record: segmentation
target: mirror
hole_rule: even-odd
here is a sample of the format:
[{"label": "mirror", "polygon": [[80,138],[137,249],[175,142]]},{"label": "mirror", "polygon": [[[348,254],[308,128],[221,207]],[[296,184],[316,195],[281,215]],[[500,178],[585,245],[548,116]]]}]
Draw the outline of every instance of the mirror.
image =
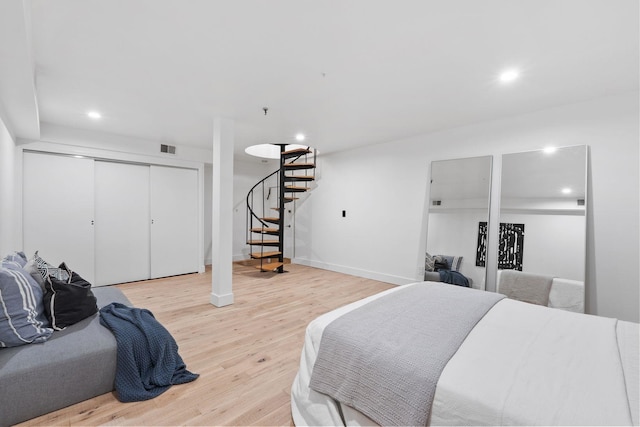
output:
[{"label": "mirror", "polygon": [[498,276],[501,270],[516,270],[537,275],[543,275],[575,282],[581,286],[582,303],[584,303],[584,292],[586,245],[587,146],[574,146],[555,149],[549,149],[503,155],[502,162],[500,212],[500,227],[498,239]]},{"label": "mirror", "polygon": [[445,256],[450,270],[456,270],[468,279],[470,288],[485,289],[485,253],[479,252],[479,227],[484,226],[486,237],[486,226],[489,214],[492,161],[492,156],[437,161],[431,162],[430,192],[427,225],[427,241],[426,250],[428,255],[425,264],[425,280],[444,281],[439,271],[430,271],[435,265],[428,259],[438,255]]}]

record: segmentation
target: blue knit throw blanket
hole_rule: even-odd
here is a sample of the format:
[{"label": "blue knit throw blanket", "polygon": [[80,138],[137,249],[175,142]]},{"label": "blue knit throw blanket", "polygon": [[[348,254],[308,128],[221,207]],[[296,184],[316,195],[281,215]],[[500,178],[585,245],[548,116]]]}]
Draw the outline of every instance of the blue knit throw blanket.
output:
[{"label": "blue knit throw blanket", "polygon": [[114,302],[100,309],[100,322],[113,333],[117,342],[117,364],[115,382],[115,388],[118,399],[123,402],[141,401],[153,398],[163,393],[173,384],[182,384],[195,380],[200,375],[189,372],[178,352],[178,345],[168,331],[157,321],[149,310],[129,307],[123,304]]}]

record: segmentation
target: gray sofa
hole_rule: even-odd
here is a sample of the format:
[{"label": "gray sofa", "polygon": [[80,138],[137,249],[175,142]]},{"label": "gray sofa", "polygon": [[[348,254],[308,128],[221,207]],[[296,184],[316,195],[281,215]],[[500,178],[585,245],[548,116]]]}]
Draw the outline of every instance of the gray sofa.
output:
[{"label": "gray sofa", "polygon": [[[0,349],[0,426],[9,426],[59,409],[113,390],[116,366],[117,344],[111,332],[100,324],[98,313],[60,331],[56,331],[46,342]],[[114,302],[119,302],[130,306],[131,304],[121,291],[114,287],[92,288],[99,308]]]}]

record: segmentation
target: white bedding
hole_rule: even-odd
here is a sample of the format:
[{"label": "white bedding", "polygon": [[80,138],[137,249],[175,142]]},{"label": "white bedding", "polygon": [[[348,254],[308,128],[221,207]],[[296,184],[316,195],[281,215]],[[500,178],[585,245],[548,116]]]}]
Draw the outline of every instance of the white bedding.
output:
[{"label": "white bedding", "polygon": [[[447,365],[439,380],[431,413],[431,425],[625,425],[638,424],[638,360],[640,356],[638,345],[639,325],[610,319],[567,312],[505,299],[495,305],[474,329]],[[309,324],[301,357],[300,368],[292,386],[291,403],[295,425],[368,425],[375,424],[362,414],[312,390],[308,386],[324,327],[341,315],[398,289],[394,288],[320,316]]]}]

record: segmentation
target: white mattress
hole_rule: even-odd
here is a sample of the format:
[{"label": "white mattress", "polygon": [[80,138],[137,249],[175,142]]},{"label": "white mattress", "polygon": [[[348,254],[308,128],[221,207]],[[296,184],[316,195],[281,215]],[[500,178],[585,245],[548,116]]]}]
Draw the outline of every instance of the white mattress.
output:
[{"label": "white mattress", "polygon": [[[497,304],[474,329],[448,364],[440,377],[431,413],[431,425],[515,425],[625,425],[638,424],[638,370],[640,329],[638,324],[556,310],[506,299]],[[292,386],[292,412],[295,425],[370,425],[374,423],[362,414],[312,390],[308,386],[324,327],[337,317],[399,288],[394,288],[320,316],[309,324],[301,357],[300,369]]]}]

